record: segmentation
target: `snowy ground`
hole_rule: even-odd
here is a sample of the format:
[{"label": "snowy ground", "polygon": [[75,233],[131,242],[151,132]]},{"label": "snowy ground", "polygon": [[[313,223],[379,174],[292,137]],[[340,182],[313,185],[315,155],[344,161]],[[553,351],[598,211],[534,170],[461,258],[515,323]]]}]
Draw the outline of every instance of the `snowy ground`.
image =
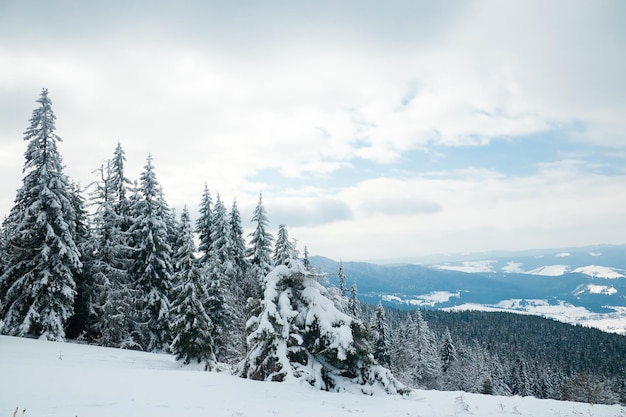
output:
[{"label": "snowy ground", "polygon": [[299,383],[275,383],[251,381],[224,374],[204,372],[193,366],[182,366],[170,356],[65,343],[59,343],[0,336],[0,417],[12,417],[17,407],[16,416],[32,417],[77,416],[152,416],[300,416],[434,416],[438,417],[468,415],[489,416],[626,416],[626,408],[617,405],[605,406],[517,397],[493,397],[456,392],[414,391],[409,397],[391,396],[383,393],[367,396],[355,392],[333,393],[317,391]]}]

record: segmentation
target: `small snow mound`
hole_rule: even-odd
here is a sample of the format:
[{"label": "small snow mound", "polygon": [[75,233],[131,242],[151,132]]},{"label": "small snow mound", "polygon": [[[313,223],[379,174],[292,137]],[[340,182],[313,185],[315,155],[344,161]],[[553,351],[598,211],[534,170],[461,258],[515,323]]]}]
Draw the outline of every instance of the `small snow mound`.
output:
[{"label": "small snow mound", "polygon": [[570,253],[568,252],[561,252],[563,253],[559,253],[554,256],[558,257],[569,257],[570,255]]}]

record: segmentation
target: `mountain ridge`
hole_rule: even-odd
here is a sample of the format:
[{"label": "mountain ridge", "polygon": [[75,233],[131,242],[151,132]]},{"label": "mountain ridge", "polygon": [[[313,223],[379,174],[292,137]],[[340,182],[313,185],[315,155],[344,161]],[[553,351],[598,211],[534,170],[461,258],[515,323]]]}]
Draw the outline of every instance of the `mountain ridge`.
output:
[{"label": "mountain ridge", "polygon": [[[348,286],[356,280],[360,300],[373,304],[380,302],[388,306],[404,309],[426,308],[439,309],[464,309],[506,311],[540,315],[573,324],[592,326],[611,332],[626,334],[626,245],[597,245],[577,248],[519,251],[500,257],[479,257],[484,253],[470,255],[443,263],[437,262],[430,264],[380,264],[365,262],[342,262]],[[315,256],[310,258],[313,266],[327,274],[330,282],[337,285],[336,273],[339,263],[329,258]]]}]

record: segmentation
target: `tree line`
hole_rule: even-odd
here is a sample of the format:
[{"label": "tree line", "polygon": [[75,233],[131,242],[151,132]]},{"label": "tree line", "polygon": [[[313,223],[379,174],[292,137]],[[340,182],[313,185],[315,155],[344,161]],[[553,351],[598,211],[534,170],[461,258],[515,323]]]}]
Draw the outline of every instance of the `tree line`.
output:
[{"label": "tree line", "polygon": [[[226,328],[243,308],[240,300],[260,296],[261,280],[274,265],[296,256],[295,244],[290,240],[285,225],[280,225],[275,244],[272,234],[267,231],[268,219],[260,197],[252,219],[256,226],[247,246],[236,199],[228,211],[219,194],[214,202],[206,184],[200,201],[199,215],[194,228],[186,206],[178,219],[167,204],[150,155],[137,183],[127,178],[124,170],[126,156],[119,142],[111,159],[96,170],[98,178],[87,202],[81,189],[64,174],[62,159],[57,147],[61,139],[55,132],[55,119],[48,93],[44,88],[24,136],[28,143],[25,158],[23,186],[17,191],[14,206],[3,221],[1,232],[0,308],[3,334],[40,337],[50,340],[82,338],[109,346],[156,351],[168,348],[180,323],[168,319],[172,311],[188,312],[197,309],[195,316],[211,315],[215,349],[221,359],[228,357],[229,345],[235,345]],[[204,310],[193,304],[194,298],[203,299]],[[194,233],[199,237],[199,247],[195,246]]]},{"label": "tree line", "polygon": [[178,218],[167,204],[150,155],[136,183],[125,177],[125,154],[119,142],[110,159],[96,170],[98,178],[87,200],[82,190],[65,175],[51,100],[43,89],[24,136],[26,145],[23,186],[18,190],[13,207],[2,223],[0,234],[0,328],[2,334],[59,341],[76,338],[96,345],[159,352],[168,351],[184,362],[203,362],[208,369],[227,366],[247,378],[279,380],[300,377],[323,389],[339,389],[347,383],[382,386],[387,392],[401,392],[404,387],[372,357],[367,328],[359,318],[347,314],[333,293],[319,283],[320,276],[312,271],[306,246],[302,259],[284,224],[278,227],[276,238],[267,230],[268,220],[261,196],[251,218],[255,227],[246,240],[236,199],[228,211],[219,194],[214,199],[206,184],[201,198],[198,218],[193,225],[186,206]]}]

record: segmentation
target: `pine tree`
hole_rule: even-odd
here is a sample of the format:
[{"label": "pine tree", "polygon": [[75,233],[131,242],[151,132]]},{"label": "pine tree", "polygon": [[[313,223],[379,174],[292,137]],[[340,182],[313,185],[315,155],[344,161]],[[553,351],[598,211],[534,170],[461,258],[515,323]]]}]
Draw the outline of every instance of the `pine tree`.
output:
[{"label": "pine tree", "polygon": [[289,239],[287,228],[285,224],[280,224],[278,230],[273,257],[274,264],[279,265],[283,264],[287,260],[296,258],[295,253],[295,246]]},{"label": "pine tree", "polygon": [[379,302],[376,308],[372,324],[372,328],[374,333],[374,349],[373,353],[374,357],[381,365],[389,367],[391,364],[391,343],[389,327],[386,319],[385,310],[381,302]]},{"label": "pine tree", "polygon": [[170,246],[172,255],[177,252],[178,246],[179,230],[179,226],[175,210],[170,208],[167,202],[164,197],[164,193],[161,187],[159,190],[159,206],[161,207],[164,214],[164,221],[166,226],[167,238],[168,242]]},{"label": "pine tree", "polygon": [[152,163],[152,158],[149,156],[140,178],[141,182],[139,190],[141,195],[136,201],[132,211],[135,217],[134,221],[129,230],[132,239],[134,255],[130,272],[139,296],[137,304],[137,311],[144,312],[145,316],[142,322],[145,327],[143,344],[144,348],[150,351],[159,351],[165,349],[169,342],[169,303],[168,296],[171,288],[172,272],[171,258],[172,250],[169,243],[169,236],[166,218],[168,214],[163,204],[162,192],[156,177]]},{"label": "pine tree", "polygon": [[205,184],[199,211],[200,215],[196,223],[196,232],[199,236],[199,244],[198,249],[202,254],[199,262],[204,265],[208,261],[212,245],[211,235],[212,233],[212,225],[213,211],[212,206],[213,204],[210,192],[206,183]]},{"label": "pine tree", "polygon": [[62,140],[55,133],[55,117],[47,90],[43,89],[37,102],[41,105],[34,110],[24,137],[28,143],[25,159],[23,186],[18,190],[14,205],[4,224],[7,240],[7,262],[6,269],[0,279],[0,294],[4,294],[0,314],[4,321],[1,333],[20,336],[37,336],[51,340],[65,340],[67,322],[74,313],[74,301],[76,294],[75,276],[81,271],[82,265],[80,252],[74,240],[76,233],[76,216],[68,179],[63,172],[62,159],[56,144]]},{"label": "pine tree", "polygon": [[305,245],[304,249],[303,258],[302,263],[303,261],[303,265],[308,271],[312,272],[313,270],[309,257],[308,247]]},{"label": "pine tree", "polygon": [[518,358],[514,365],[512,372],[512,377],[511,390],[513,395],[528,396],[532,396],[531,386],[531,382],[528,375],[526,361],[522,358]]},{"label": "pine tree", "polygon": [[258,278],[261,279],[272,269],[271,252],[271,248],[273,240],[273,236],[266,229],[268,222],[266,211],[262,204],[262,196],[260,196],[259,201],[253,213],[252,222],[256,223],[255,229],[250,235],[250,247],[248,251],[248,257],[253,268],[255,268]]},{"label": "pine tree", "polygon": [[249,349],[243,364],[242,377],[258,380],[279,381],[302,379],[318,389],[341,391],[348,384],[359,384],[364,393],[371,393],[369,386],[378,385],[391,393],[403,392],[404,388],[387,369],[377,364],[371,353],[366,325],[339,311],[329,296],[327,289],[317,282],[316,278],[298,260],[288,260],[286,264],[276,266],[272,272],[265,277],[264,294],[260,313],[249,320],[250,333],[248,337]]},{"label": "pine tree", "polygon": [[173,340],[171,344],[171,351],[178,359],[188,363],[195,361],[205,364],[208,369],[213,368],[216,362],[214,351],[214,342],[212,336],[214,329],[213,323],[203,305],[209,297],[204,284],[205,280],[194,256],[195,248],[190,220],[188,211],[185,206],[181,214],[179,240],[180,244],[177,252],[174,257],[175,261],[174,281],[179,285],[173,290],[176,295],[171,307],[171,313],[174,319],[171,326]]},{"label": "pine tree", "polygon": [[74,277],[77,293],[75,301],[75,313],[68,323],[67,336],[71,338],[88,338],[90,341],[92,326],[98,318],[94,309],[95,288],[94,273],[95,252],[96,248],[95,241],[90,229],[89,224],[87,211],[85,207],[85,200],[81,193],[80,187],[76,184],[72,182],[71,186],[71,199],[76,219],[76,226],[73,238],[81,254],[82,258],[83,268],[77,271]]},{"label": "pine tree", "polygon": [[244,234],[242,223],[241,215],[238,208],[236,198],[232,205],[229,218],[229,226],[230,238],[232,249],[232,254],[236,269],[236,278],[242,286],[241,282],[248,268],[248,262],[246,258],[246,243],[243,236]]},{"label": "pine tree", "polygon": [[416,310],[413,316],[409,321],[409,333],[412,337],[414,348],[417,353],[417,360],[413,375],[413,381],[427,388],[436,388],[435,383],[440,374],[441,368],[441,364],[439,356],[438,342],[434,334],[430,329],[419,310]]},{"label": "pine tree", "polygon": [[420,311],[416,310],[399,328],[395,336],[392,349],[393,355],[392,360],[394,373],[401,381],[414,387],[427,388],[438,388],[437,383],[441,367],[437,342],[434,335],[423,318]]},{"label": "pine tree", "polygon": [[130,249],[127,243],[127,235],[122,229],[130,227],[130,207],[128,198],[125,203],[120,203],[118,182],[113,179],[113,173],[116,169],[119,175],[119,168],[110,161],[99,169],[100,181],[96,182],[96,189],[92,197],[96,210],[93,225],[93,231],[96,248],[92,268],[94,287],[94,308],[96,319],[92,326],[95,338],[99,344],[104,346],[140,349],[140,338],[132,338],[139,313],[135,309],[136,290],[131,285],[128,272],[130,264]]},{"label": "pine tree", "polygon": [[348,301],[348,313],[354,318],[359,319],[362,317],[362,313],[360,305],[357,296],[358,291],[356,281],[355,281],[351,288],[351,292],[350,297]]},{"label": "pine tree", "polygon": [[112,207],[117,216],[116,221],[121,232],[126,232],[130,226],[132,220],[130,217],[130,201],[127,195],[129,188],[132,188],[132,183],[125,175],[124,165],[126,161],[125,153],[118,141],[112,160],[108,163],[108,184],[111,189]]},{"label": "pine tree", "polygon": [[346,276],[343,268],[343,264],[341,260],[340,261],[338,268],[338,277],[339,289],[342,297],[345,297],[347,292],[346,283]]},{"label": "pine tree", "polygon": [[226,209],[218,193],[213,211],[211,241],[212,245],[207,267],[209,282],[209,300],[207,310],[215,328],[213,336],[215,344],[215,353],[218,360],[225,362],[233,362],[239,358],[241,346],[237,337],[236,325],[237,318],[233,311],[236,303],[237,285],[236,277],[237,271],[237,266],[235,262],[229,222]]},{"label": "pine tree", "polygon": [[452,341],[450,332],[448,328],[446,328],[439,351],[440,358],[442,366],[441,370],[445,374],[448,370],[457,359],[456,353],[456,349]]},{"label": "pine tree", "polygon": [[229,226],[232,255],[235,267],[234,276],[234,281],[231,290],[232,309],[234,317],[232,325],[232,338],[236,353],[238,361],[245,355],[246,341],[246,324],[247,320],[253,312],[254,300],[260,298],[260,289],[258,281],[250,271],[249,265],[246,256],[246,242],[245,242],[241,216],[235,199],[232,205],[229,217]]}]

